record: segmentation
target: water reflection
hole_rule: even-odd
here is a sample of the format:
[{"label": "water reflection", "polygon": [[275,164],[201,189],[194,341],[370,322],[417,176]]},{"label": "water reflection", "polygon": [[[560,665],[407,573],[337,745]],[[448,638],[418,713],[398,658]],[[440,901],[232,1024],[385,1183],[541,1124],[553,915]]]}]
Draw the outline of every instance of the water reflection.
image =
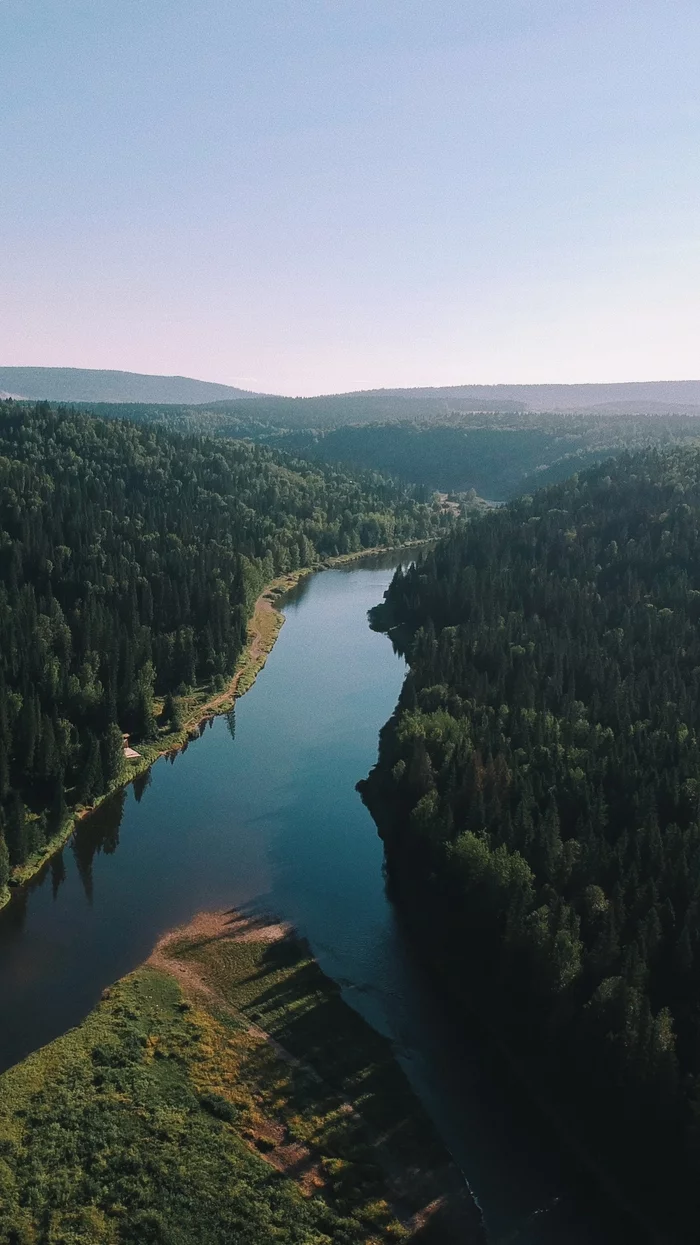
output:
[{"label": "water reflection", "polygon": [[382,570],[351,567],[301,582],[287,601],[287,622],[253,693],[240,701],[234,713],[200,726],[197,740],[142,775],[79,824],[72,843],[0,912],[0,1067],[5,1067],[80,1021],[108,984],[144,960],[160,934],[204,908],[239,907],[288,919],[307,937],[323,968],[339,981],[349,1002],[393,1041],[405,1070],[479,1198],[497,1245],[600,1245],[608,1239],[622,1245],[626,1236],[593,1208],[593,1193],[562,1165],[555,1141],[533,1123],[533,1114],[479,1038],[458,1040],[408,951],[383,883],[381,842],[354,788],[376,759],[378,731],[394,709],[405,667],[386,639],[367,628],[366,612],[381,599],[395,562],[388,558]]},{"label": "water reflection", "polygon": [[136,777],[131,785],[136,802],[140,803],[146,791],[150,785],[152,780],[152,771],[150,768]]},{"label": "water reflection", "polygon": [[[86,898],[90,904],[93,899],[93,861],[97,853],[114,854],[119,844],[119,834],[126,798],[126,789],[121,789],[101,803],[95,811],[78,822],[70,846]],[[134,797],[140,802],[149,782],[142,783],[138,777],[133,784]],[[61,875],[59,883],[54,885],[54,899],[60,882],[66,879],[65,867],[61,857]],[[150,770],[141,777],[146,780],[150,780]]]},{"label": "water reflection", "polygon": [[52,892],[52,896],[55,901],[58,890],[62,882],[65,881],[66,874],[63,856],[63,852],[59,852],[51,859],[50,866]]}]

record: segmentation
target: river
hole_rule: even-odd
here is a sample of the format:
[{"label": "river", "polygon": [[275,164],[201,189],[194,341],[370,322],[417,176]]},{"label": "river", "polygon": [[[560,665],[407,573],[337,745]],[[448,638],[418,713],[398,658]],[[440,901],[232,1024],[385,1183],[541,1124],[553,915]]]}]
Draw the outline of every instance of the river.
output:
[{"label": "river", "polygon": [[322,968],[342,985],[346,1000],[393,1042],[398,1058],[477,1197],[493,1245],[623,1245],[628,1233],[571,1167],[479,1035],[456,1040],[422,972],[415,966],[384,888],[381,841],[354,788],[376,760],[378,731],[395,706],[405,668],[387,638],[368,629],[366,611],[380,600],[398,558],[386,556],[311,576],[286,598],[286,625],[253,690],[237,703],[235,715],[218,718],[174,760],[162,758],[149,773],[82,822],[69,846],[0,913],[0,1068],[4,1068],[80,1021],[108,984],[146,959],[159,934],[202,909],[230,906],[287,919],[307,938]]}]

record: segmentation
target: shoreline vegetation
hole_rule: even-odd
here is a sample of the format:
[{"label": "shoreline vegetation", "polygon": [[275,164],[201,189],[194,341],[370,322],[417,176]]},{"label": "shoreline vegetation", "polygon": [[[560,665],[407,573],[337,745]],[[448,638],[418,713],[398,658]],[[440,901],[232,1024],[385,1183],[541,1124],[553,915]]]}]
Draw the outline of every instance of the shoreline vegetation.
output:
[{"label": "shoreline vegetation", "polygon": [[305,943],[286,925],[229,911],[203,914],[161,938],[147,963],[104,991],[102,1000],[81,1025],[27,1057],[0,1077],[0,1150],[4,1192],[0,1224],[5,1239],[38,1240],[37,1231],[84,1242],[188,1241],[266,1243],[283,1238],[292,1245],[390,1245],[409,1241],[426,1245],[483,1245],[485,1238],[479,1208],[396,1062],[389,1044],[343,1001],[339,987],[322,973]]},{"label": "shoreline vegetation", "polygon": [[25,878],[69,836],[72,816],[124,782],[125,760],[150,762],[162,750],[177,745],[183,728],[207,702],[224,693],[247,641],[248,622],[258,595],[276,576],[341,555],[435,537],[453,525],[453,515],[431,495],[373,473],[356,473],[306,462],[247,441],[216,441],[118,420],[103,420],[74,410],[0,402],[0,889]]},{"label": "shoreline vegetation", "polygon": [[[651,1215],[650,1208],[634,1200],[630,1192],[598,1158],[576,1119],[573,1104],[562,1099],[547,1078],[544,1063],[519,1054],[506,1029],[490,1018],[486,1004],[465,987],[458,997],[444,971],[440,970],[437,956],[430,953],[428,910],[415,919],[401,906],[398,912],[413,953],[427,974],[432,976],[437,995],[447,1014],[463,1029],[478,1033],[492,1044],[511,1079],[534,1109],[540,1122],[547,1125],[565,1150],[571,1167],[581,1179],[587,1178],[628,1229],[640,1232],[639,1245],[671,1245],[658,1213]],[[402,902],[399,880],[389,867],[388,872],[397,905]],[[369,804],[364,800],[382,839],[381,825]],[[673,1245],[689,1245],[674,1240]]]},{"label": "shoreline vegetation", "polygon": [[[247,642],[230,680],[223,690],[216,689],[211,683],[198,687],[190,694],[178,698],[177,706],[182,720],[182,728],[176,731],[161,726],[156,740],[138,744],[138,760],[125,761],[123,771],[109,789],[88,805],[79,805],[69,812],[62,827],[36,854],[12,870],[9,885],[0,891],[0,910],[10,902],[13,892],[30,882],[70,840],[79,821],[90,816],[107,799],[145,773],[162,757],[184,750],[190,742],[199,738],[204,724],[212,718],[229,712],[237,700],[250,690],[273,648],[284,622],[284,616],[276,607],[285,595],[310,575],[370,557],[426,547],[435,542],[428,540],[411,540],[403,545],[381,546],[323,559],[316,564],[294,570],[276,577],[265,586],[255,602],[247,627]],[[155,701],[156,716],[161,716],[163,705]]]},{"label": "shoreline vegetation", "polygon": [[629,456],[514,503],[438,543],[416,573],[398,574],[371,621],[410,654],[410,666],[395,713],[381,731],[378,763],[359,787],[384,842],[392,894],[433,974],[456,1008],[500,1038],[523,1085],[608,1194],[650,1239],[687,1241],[697,1239],[700,1140],[698,1039],[700,810],[698,782],[700,747],[697,553],[700,546],[700,456],[696,448]]}]

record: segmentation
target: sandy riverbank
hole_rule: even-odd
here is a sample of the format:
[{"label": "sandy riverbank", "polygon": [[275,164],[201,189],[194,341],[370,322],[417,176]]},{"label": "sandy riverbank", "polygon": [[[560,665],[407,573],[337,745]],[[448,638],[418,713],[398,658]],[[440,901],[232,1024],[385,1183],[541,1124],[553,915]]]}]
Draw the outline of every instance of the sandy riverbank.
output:
[{"label": "sandy riverbank", "polygon": [[[46,843],[42,850],[12,872],[11,886],[0,892],[0,909],[8,903],[14,890],[30,881],[69,841],[79,821],[91,815],[104,800],[145,772],[162,756],[171,755],[186,747],[190,740],[198,738],[205,723],[215,716],[228,712],[239,698],[251,688],[263,668],[283,625],[284,617],[277,605],[287,592],[309,575],[376,555],[414,549],[433,542],[417,541],[405,546],[372,548],[324,560],[312,566],[301,568],[278,577],[267,584],[255,603],[248,625],[248,640],[232,676],[224,689],[214,689],[208,684],[177,700],[183,724],[180,731],[161,730],[157,739],[151,742],[138,744],[139,759],[128,763],[118,781],[90,806],[79,806],[71,811],[59,833]],[[156,711],[163,708],[156,702]]]}]

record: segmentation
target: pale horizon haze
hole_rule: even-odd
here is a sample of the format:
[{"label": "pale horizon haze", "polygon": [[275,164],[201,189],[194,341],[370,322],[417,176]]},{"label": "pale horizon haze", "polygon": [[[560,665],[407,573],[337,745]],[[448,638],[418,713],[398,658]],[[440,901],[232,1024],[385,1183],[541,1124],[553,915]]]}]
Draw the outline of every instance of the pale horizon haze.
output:
[{"label": "pale horizon haze", "polygon": [[681,379],[700,376],[700,7],[698,3],[490,0],[420,3],[409,0],[268,0],[260,4],[204,0],[0,0],[0,365],[103,368],[183,375],[269,392],[307,394],[397,386]]}]

